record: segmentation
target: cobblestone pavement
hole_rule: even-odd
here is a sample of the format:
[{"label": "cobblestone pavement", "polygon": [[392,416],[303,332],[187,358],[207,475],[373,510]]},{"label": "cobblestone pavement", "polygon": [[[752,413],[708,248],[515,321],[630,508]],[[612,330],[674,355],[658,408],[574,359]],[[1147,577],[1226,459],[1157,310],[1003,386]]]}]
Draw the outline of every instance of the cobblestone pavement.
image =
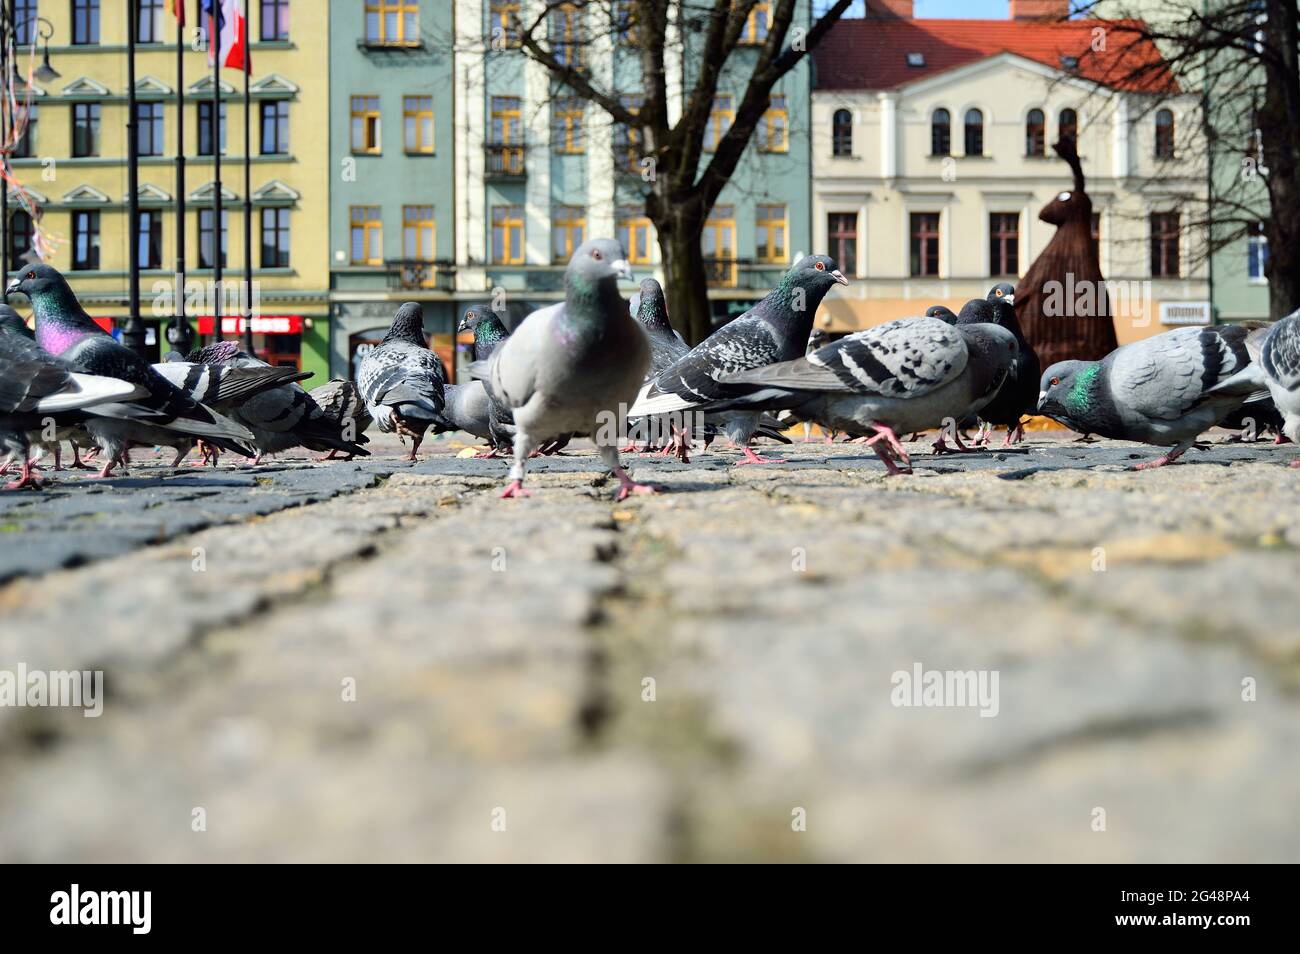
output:
[{"label": "cobblestone pavement", "polygon": [[[0,707],[0,858],[6,861],[721,860],[1295,861],[1300,858],[1300,613],[1300,472],[1286,468],[1294,448],[1218,444],[1172,467],[1137,474],[1124,469],[1152,449],[1033,434],[1027,451],[930,458],[917,443],[917,474],[888,480],[869,449],[809,442],[774,450],[784,463],[735,469],[732,451],[701,454],[692,466],[637,456],[633,470],[670,491],[617,504],[594,456],[582,452],[536,463],[532,500],[498,501],[505,465],[455,456],[465,445],[443,438],[419,464],[399,460],[395,444],[368,461],[319,463],[293,456],[260,468],[169,471],[145,453],[128,476],[104,482],[66,476],[43,493],[0,493],[0,670],[104,670],[103,716],[85,719],[78,709]],[[897,676],[915,669],[997,674],[992,707],[897,707]]]}]

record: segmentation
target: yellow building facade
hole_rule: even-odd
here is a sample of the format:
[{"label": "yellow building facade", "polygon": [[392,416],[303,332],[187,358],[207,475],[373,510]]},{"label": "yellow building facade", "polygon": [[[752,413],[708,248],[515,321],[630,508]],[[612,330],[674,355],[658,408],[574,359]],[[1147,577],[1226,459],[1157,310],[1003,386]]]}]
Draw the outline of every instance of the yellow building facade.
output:
[{"label": "yellow building facade", "polygon": [[[26,206],[37,208],[36,225],[51,251],[45,259],[66,275],[87,311],[105,325],[110,318],[120,327],[127,313],[129,240],[127,221],[127,13],[125,3],[103,2],[97,22],[75,21],[75,3],[40,2],[37,12],[53,24],[48,57],[59,78],[33,85],[34,121],[10,165],[19,185],[9,191],[11,260],[18,264],[32,239]],[[296,363],[327,377],[329,332],[328,18],[296,5],[289,22],[288,4],[246,2],[252,55],[250,132],[255,341],[258,352],[275,363]],[[141,311],[154,342],[162,338],[176,287],[176,151],[179,131],[184,130],[187,314],[200,332],[211,332],[214,168],[209,128],[201,131],[200,113],[209,121],[213,81],[193,3],[186,3],[183,116],[177,117],[176,23],[167,3],[144,3],[137,38],[136,73],[142,254]],[[223,68],[221,98],[225,114],[225,147],[221,158],[225,259],[223,281],[238,285],[244,276],[244,136],[243,73]],[[25,77],[30,66],[24,49],[17,68]],[[227,300],[221,311],[232,314],[238,303]]]}]

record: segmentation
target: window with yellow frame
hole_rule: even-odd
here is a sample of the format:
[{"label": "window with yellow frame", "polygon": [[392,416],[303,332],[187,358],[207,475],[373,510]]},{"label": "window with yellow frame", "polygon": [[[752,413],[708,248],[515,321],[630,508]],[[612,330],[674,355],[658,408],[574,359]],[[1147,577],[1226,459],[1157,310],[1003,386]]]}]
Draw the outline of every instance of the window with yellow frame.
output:
[{"label": "window with yellow frame", "polygon": [[635,206],[625,206],[618,210],[616,225],[616,237],[627,253],[627,260],[632,264],[653,264],[653,255],[651,245],[653,238],[653,225],[642,209]]},{"label": "window with yellow frame", "polygon": [[552,52],[557,63],[575,71],[582,71],[585,66],[585,56],[583,28],[583,10],[573,3],[565,3],[551,9],[548,21],[548,36]]},{"label": "window with yellow frame", "polygon": [[714,98],[711,112],[707,123],[704,140],[704,146],[707,151],[715,150],[731,126],[735,116],[733,98],[730,94],[717,94]]},{"label": "window with yellow frame", "polygon": [[741,43],[755,45],[765,43],[768,37],[772,17],[771,4],[768,0],[760,0],[751,9],[748,15],[745,27],[741,37]]},{"label": "window with yellow frame", "polygon": [[416,283],[424,287],[435,287],[437,280],[436,270],[417,263],[433,263],[436,253],[436,226],[433,206],[423,205],[404,205],[403,210],[403,259],[410,267],[404,270],[406,281]]},{"label": "window with yellow frame", "polygon": [[572,257],[577,248],[585,241],[586,221],[586,212],[584,207],[562,205],[552,208],[552,258],[555,263],[567,263]]},{"label": "window with yellow frame", "polygon": [[788,125],[789,119],[785,95],[779,94],[771,96],[768,107],[758,127],[758,143],[760,151],[776,153],[784,153],[789,151]]},{"label": "window with yellow frame", "polygon": [[563,154],[581,154],[586,150],[583,137],[584,101],[576,97],[565,97],[554,100],[552,104],[552,146],[555,152]]},{"label": "window with yellow frame", "polygon": [[434,154],[434,127],[433,96],[403,96],[404,149],[407,154]]},{"label": "window with yellow frame", "polygon": [[350,206],[350,230],[351,264],[356,265],[381,265],[383,261],[381,208],[377,206]]},{"label": "window with yellow frame", "polygon": [[504,265],[522,265],[525,259],[524,244],[524,223],[522,206],[494,206],[492,210],[492,259],[494,263]]},{"label": "window with yellow frame", "polygon": [[491,0],[489,30],[489,40],[495,48],[507,47],[513,48],[520,46],[520,37],[518,25],[521,6],[519,0]]},{"label": "window with yellow frame", "polygon": [[417,45],[420,41],[418,22],[419,0],[365,0],[365,31],[366,43],[374,45],[393,45],[406,46]]},{"label": "window with yellow frame", "polygon": [[[642,171],[642,133],[640,128],[619,124],[615,130],[615,159],[617,167],[623,171],[639,175]],[[642,96],[624,96],[619,100],[623,106],[634,114],[638,113],[643,102]]]},{"label": "window with yellow frame", "polygon": [[377,96],[360,95],[351,97],[351,149],[352,153],[377,154],[381,152],[381,125],[379,100]]},{"label": "window with yellow frame", "polygon": [[786,206],[782,204],[759,204],[756,209],[756,260],[766,263],[785,263],[788,257],[787,248],[788,227]]},{"label": "window with yellow frame", "polygon": [[705,263],[709,284],[716,286],[734,286],[736,282],[736,226],[734,206],[719,205],[714,207],[705,225],[701,238],[701,247]]},{"label": "window with yellow frame", "polygon": [[639,45],[639,35],[636,20],[636,9],[634,0],[619,0],[616,10],[616,20],[615,24],[620,45],[627,47],[633,47]]}]

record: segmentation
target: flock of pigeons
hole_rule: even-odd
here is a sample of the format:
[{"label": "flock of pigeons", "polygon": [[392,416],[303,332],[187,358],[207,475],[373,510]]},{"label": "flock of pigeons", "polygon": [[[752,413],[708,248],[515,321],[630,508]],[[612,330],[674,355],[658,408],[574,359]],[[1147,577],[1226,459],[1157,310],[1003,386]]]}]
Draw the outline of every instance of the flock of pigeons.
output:
[{"label": "flock of pigeons", "polygon": [[869,445],[892,475],[912,470],[901,436],[939,428],[936,452],[968,450],[961,433],[978,426],[977,444],[987,443],[994,426],[1006,427],[1005,444],[1022,440],[1027,415],[1048,415],[1083,435],[1133,440],[1171,449],[1137,469],[1170,464],[1214,425],[1276,429],[1278,440],[1300,441],[1300,312],[1267,327],[1225,326],[1182,328],[1120,347],[1101,361],[1064,361],[1042,370],[1016,319],[1012,286],[1002,283],[955,314],[942,306],[827,342],[812,326],[819,304],[834,284],[849,284],[830,257],[803,257],[762,301],[691,349],[671,327],[659,282],[646,278],[631,308],[618,289],[632,272],[617,241],[597,238],[578,247],[565,272],[565,300],[534,312],[510,334],[491,310],[471,306],[458,328],[474,338],[469,382],[449,385],[440,359],[428,348],[419,304],[403,303],[383,340],[363,357],[354,383],[338,378],[308,393],[299,383],[309,374],[268,365],[226,341],[152,365],[100,329],[86,314],[60,272],[45,264],[26,266],[6,287],[32,302],[35,332],[8,305],[0,305],[0,445],[22,473],[7,489],[39,485],[32,466],[48,450],[58,470],[60,441],[71,444],[74,467],[84,467],[79,450],[104,457],[100,477],[128,463],[132,446],[175,448],[174,467],[197,445],[210,464],[225,450],[255,459],[299,445],[334,456],[367,455],[365,431],[371,424],[411,442],[411,460],[428,432],[466,431],[488,442],[482,457],[513,456],[504,498],[529,495],[524,483],[530,457],[557,452],[576,436],[589,436],[619,484],[617,499],[655,489],[633,481],[621,465],[620,450],[655,450],[687,460],[692,441],[723,437],[745,454],[738,464],[765,463],[749,446],[755,435],[788,442],[782,431],[800,421]]}]

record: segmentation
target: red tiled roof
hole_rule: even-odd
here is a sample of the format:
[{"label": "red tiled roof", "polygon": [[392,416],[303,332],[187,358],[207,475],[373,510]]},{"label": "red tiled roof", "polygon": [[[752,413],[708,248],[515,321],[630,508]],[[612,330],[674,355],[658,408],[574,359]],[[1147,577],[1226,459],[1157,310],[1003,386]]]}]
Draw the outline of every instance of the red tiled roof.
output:
[{"label": "red tiled roof", "polygon": [[[841,20],[815,49],[816,89],[891,89],[1002,53],[1011,53],[1062,70],[1061,56],[1078,57],[1076,76],[1127,91],[1172,93],[1179,90],[1154,44],[1132,32],[1138,21],[1083,19],[1061,22],[1043,22],[1000,20],[862,18]],[[1092,50],[1098,27],[1105,29],[1105,50]],[[924,57],[924,66],[908,66],[907,54],[920,52]]]}]

